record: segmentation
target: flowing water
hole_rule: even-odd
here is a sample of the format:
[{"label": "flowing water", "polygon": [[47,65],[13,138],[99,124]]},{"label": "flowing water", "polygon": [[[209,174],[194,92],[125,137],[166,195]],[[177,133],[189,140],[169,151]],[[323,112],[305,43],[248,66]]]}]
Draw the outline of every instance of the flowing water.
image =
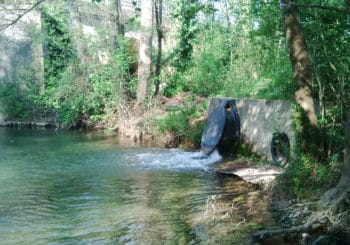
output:
[{"label": "flowing water", "polygon": [[251,185],[230,176],[217,175],[213,171],[213,166],[222,158],[216,153],[206,159],[202,158],[200,153],[177,150],[146,148],[121,142],[118,138],[99,134],[45,130],[35,130],[6,128],[0,128],[0,244],[246,244],[250,233],[256,228],[271,224],[270,216],[266,211],[267,202],[262,199]]}]

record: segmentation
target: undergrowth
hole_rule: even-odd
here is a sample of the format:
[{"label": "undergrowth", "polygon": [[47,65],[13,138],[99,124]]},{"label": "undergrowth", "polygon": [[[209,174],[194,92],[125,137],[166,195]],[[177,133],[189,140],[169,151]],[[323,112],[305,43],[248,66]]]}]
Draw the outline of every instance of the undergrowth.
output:
[{"label": "undergrowth", "polygon": [[194,97],[190,97],[185,99],[184,104],[179,106],[168,108],[167,115],[163,118],[159,120],[159,128],[162,133],[169,133],[174,135],[176,140],[175,144],[178,146],[184,146],[194,148],[200,147],[201,137],[205,124],[204,116],[206,111],[207,106],[206,102],[198,103]]}]

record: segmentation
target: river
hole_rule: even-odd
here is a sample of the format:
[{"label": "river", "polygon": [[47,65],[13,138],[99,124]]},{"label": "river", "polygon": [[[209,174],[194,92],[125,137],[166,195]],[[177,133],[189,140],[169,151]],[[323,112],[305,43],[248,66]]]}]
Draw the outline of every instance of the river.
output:
[{"label": "river", "polygon": [[146,148],[126,142],[114,136],[109,136],[99,133],[88,133],[47,130],[35,130],[11,128],[0,128],[0,244],[246,244],[252,231],[257,228],[271,225],[272,221],[266,209],[268,204],[250,184],[231,176],[218,175],[213,171],[213,167],[222,158],[216,153],[207,159],[200,159],[200,153],[171,149]]}]

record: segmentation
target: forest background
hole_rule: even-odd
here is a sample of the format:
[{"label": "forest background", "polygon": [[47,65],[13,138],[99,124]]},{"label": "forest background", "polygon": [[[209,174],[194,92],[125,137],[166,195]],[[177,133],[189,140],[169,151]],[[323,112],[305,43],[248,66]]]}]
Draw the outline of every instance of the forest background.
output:
[{"label": "forest background", "polygon": [[[15,24],[30,11],[39,11],[41,20],[41,28],[31,30],[32,40],[43,44],[43,74],[42,78],[30,64],[16,71],[16,76],[0,80],[1,111],[7,121],[47,121],[54,122],[66,128],[101,128],[126,134],[138,139],[148,134],[155,138],[159,135],[172,135],[171,146],[187,145],[198,148],[204,124],[203,118],[207,107],[206,98],[213,96],[240,98],[275,99],[289,100],[293,102],[293,120],[297,134],[295,159],[290,162],[281,180],[286,184],[285,194],[299,199],[319,197],[328,189],[338,184],[343,188],[325,199],[340,195],[350,180],[350,172],[343,166],[349,166],[349,141],[344,145],[346,138],[346,117],[350,118],[349,108],[350,82],[350,4],[348,0],[282,0],[212,0],[202,1],[198,0],[88,1],[0,1],[1,12],[12,18],[3,18],[0,27],[2,33]],[[101,13],[109,18],[108,25],[99,25],[97,39],[83,34],[79,19],[91,18],[91,13]]]}]

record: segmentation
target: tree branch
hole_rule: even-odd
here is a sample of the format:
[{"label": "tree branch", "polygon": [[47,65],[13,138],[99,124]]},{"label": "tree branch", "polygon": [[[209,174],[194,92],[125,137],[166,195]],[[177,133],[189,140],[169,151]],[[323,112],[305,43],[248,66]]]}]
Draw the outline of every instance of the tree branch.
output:
[{"label": "tree branch", "polygon": [[284,234],[296,233],[305,232],[309,232],[317,229],[325,225],[321,223],[320,223],[318,217],[315,217],[308,222],[302,225],[297,226],[289,228],[276,229],[266,230],[262,230],[257,232],[251,237],[251,241],[254,242],[260,241],[273,236]]},{"label": "tree branch", "polygon": [[331,6],[317,5],[313,5],[303,4],[297,3],[296,6],[306,8],[315,8],[319,9],[328,10],[334,11],[342,13],[346,13],[348,12],[344,9],[339,8]]},{"label": "tree branch", "polygon": [[[295,7],[308,8],[312,8],[326,10],[339,12],[340,13],[349,14],[350,12],[346,9],[336,7],[332,6],[319,5],[309,4],[302,4],[294,2],[294,1],[287,3],[283,0],[281,0],[280,3],[281,8],[284,9],[289,9]],[[349,1],[350,3],[350,0],[344,0],[345,6],[347,8],[348,4],[347,1]],[[275,2],[267,2],[264,4],[275,4]]]},{"label": "tree branch", "polygon": [[37,2],[28,9],[27,9],[21,14],[17,15],[17,17],[13,20],[8,23],[1,25],[0,26],[0,31],[2,31],[15,24],[24,16],[40,5],[40,4],[44,2],[46,0],[38,0]]}]

